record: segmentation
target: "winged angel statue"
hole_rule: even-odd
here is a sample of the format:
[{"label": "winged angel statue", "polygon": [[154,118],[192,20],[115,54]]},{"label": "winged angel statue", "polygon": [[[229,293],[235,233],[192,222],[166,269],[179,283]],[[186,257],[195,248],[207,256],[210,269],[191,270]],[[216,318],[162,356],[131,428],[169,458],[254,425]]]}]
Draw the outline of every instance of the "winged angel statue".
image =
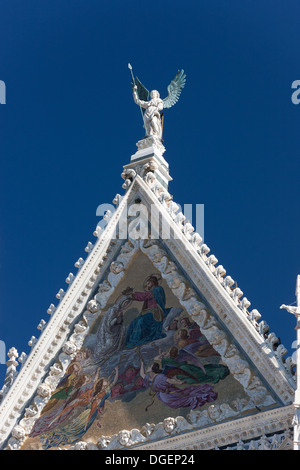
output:
[{"label": "winged angel statue", "polygon": [[165,108],[169,108],[176,104],[184,87],[186,80],[186,75],[183,70],[179,70],[176,75],[167,88],[168,95],[165,99],[161,99],[158,91],[153,89],[150,93],[150,100],[149,97],[149,92],[139,80],[137,77],[133,80],[133,96],[135,103],[144,109],[143,116],[145,130],[147,136],[155,136],[162,140],[162,122],[161,111]]}]

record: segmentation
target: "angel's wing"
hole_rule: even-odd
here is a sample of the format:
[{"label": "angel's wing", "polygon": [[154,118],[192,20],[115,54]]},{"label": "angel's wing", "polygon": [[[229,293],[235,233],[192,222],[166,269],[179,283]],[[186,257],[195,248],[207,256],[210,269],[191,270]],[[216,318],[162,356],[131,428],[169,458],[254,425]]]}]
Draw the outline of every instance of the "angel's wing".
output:
[{"label": "angel's wing", "polygon": [[203,365],[200,361],[198,357],[187,347],[185,347],[180,350],[178,358],[179,361],[187,361],[191,362],[198,367],[202,369],[202,370],[206,375],[206,373],[205,369]]},{"label": "angel's wing", "polygon": [[144,101],[148,101],[149,97],[149,92],[146,88],[140,81],[137,76],[135,79],[135,83],[137,86],[137,91],[139,99]]},{"label": "angel's wing", "polygon": [[169,86],[167,87],[168,95],[163,101],[164,108],[169,108],[176,104],[178,100],[186,81],[186,75],[183,70],[179,71],[178,71],[175,77],[171,82]]}]

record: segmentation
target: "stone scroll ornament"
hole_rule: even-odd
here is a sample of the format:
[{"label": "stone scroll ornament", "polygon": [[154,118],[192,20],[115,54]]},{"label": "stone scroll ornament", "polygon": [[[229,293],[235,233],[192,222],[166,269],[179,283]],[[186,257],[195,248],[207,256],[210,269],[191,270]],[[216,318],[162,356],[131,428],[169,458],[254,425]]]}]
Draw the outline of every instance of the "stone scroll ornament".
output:
[{"label": "stone scroll ornament", "polygon": [[162,112],[164,108],[169,108],[176,104],[185,85],[186,79],[186,75],[183,70],[179,70],[176,75],[167,88],[168,95],[165,99],[161,99],[158,91],[153,89],[150,93],[140,81],[138,77],[134,77],[132,70],[132,66],[128,64],[132,76],[133,96],[135,103],[139,105],[141,112],[147,137],[154,136],[161,140],[162,140],[163,118]]}]

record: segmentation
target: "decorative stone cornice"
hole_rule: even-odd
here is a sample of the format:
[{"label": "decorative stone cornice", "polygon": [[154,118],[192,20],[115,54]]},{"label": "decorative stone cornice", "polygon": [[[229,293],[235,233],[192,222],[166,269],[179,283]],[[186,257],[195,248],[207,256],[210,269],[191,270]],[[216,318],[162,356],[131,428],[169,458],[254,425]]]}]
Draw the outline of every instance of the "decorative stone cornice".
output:
[{"label": "decorative stone cornice", "polygon": [[[247,416],[225,421],[220,424],[217,420],[217,416],[200,429],[187,430],[186,424],[188,424],[185,418],[179,416],[175,418],[168,418],[157,424],[147,424],[141,429],[123,430],[112,436],[102,436],[97,443],[83,440],[71,446],[68,450],[118,450],[131,449],[155,451],[164,450],[240,450],[280,450],[285,449],[290,450],[292,446],[291,420],[293,415],[293,406],[286,406]],[[12,449],[25,440],[25,433],[21,426],[16,426],[8,448]]]},{"label": "decorative stone cornice", "polygon": [[146,443],[138,446],[138,449],[149,450],[174,450],[179,449],[186,450],[190,449],[209,450],[220,448],[234,444],[240,441],[248,441],[256,439],[264,435],[273,434],[280,431],[290,429],[293,410],[293,406],[287,406],[263,412],[253,415],[240,418],[200,429],[195,431],[182,434],[151,443]]}]

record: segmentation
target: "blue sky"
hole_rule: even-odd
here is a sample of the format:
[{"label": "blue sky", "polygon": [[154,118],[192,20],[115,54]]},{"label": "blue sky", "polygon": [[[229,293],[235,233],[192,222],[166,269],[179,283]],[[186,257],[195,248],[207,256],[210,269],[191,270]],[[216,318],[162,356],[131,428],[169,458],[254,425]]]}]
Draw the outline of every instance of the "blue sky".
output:
[{"label": "blue sky", "polygon": [[[300,78],[299,44],[300,34],[300,6],[298,1],[209,0],[165,1],[47,0],[2,0],[0,6],[0,80],[6,81],[6,104],[0,107],[1,168],[0,175],[0,338],[7,346],[28,353],[30,336],[40,336],[36,328],[42,318],[48,320],[47,307],[58,302],[55,296],[70,271],[76,273],[74,262],[81,256],[88,241],[94,241],[93,231],[98,221],[96,211],[98,204],[111,203],[116,193],[122,193],[121,171],[136,149],[136,142],[144,136],[140,113],[132,98],[128,61],[145,86],[158,89],[164,98],[167,86],[179,68],[186,70],[187,82],[179,102],[165,113],[164,140],[172,180],[169,190],[179,204],[205,204],[205,242],[250,301],[291,353],[291,344],[295,337],[295,318],[278,307],[282,304],[295,302],[295,279],[299,272],[299,185],[300,107],[291,103],[292,82]],[[0,380],[4,377],[5,366],[0,364]]]}]

